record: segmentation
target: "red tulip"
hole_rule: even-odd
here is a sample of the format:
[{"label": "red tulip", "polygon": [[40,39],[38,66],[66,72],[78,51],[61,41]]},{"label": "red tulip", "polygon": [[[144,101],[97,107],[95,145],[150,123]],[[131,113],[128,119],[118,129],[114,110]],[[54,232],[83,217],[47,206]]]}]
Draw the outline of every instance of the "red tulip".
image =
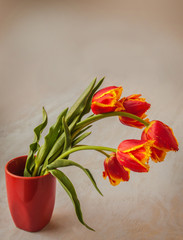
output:
[{"label": "red tulip", "polygon": [[118,185],[121,181],[128,181],[129,179],[129,175],[130,171],[122,166],[118,161],[115,153],[112,153],[109,158],[106,158],[104,162],[104,167],[105,171],[103,172],[103,176],[105,180],[107,176],[108,176],[110,183],[114,186]]},{"label": "red tulip", "polygon": [[[140,94],[133,94],[135,95],[131,95],[125,98],[122,98],[120,101],[123,106],[125,110],[122,111],[127,112],[135,115],[143,119],[148,122],[150,120],[146,119],[145,120],[146,116],[145,112],[150,108],[150,104],[145,101],[145,99],[140,97],[142,95]],[[142,128],[144,127],[144,124],[136,120],[126,117],[124,117],[120,116],[119,119],[122,124],[133,127]],[[121,111],[120,108],[116,110],[119,111],[117,110]]]},{"label": "red tulip", "polygon": [[109,112],[113,112],[117,108],[119,104],[118,102],[122,93],[122,87],[111,86],[102,89],[95,93],[92,99],[92,101],[91,108],[94,114],[100,114]]},{"label": "red tulip", "polygon": [[142,133],[141,139],[144,140],[154,140],[154,143],[151,149],[152,152],[151,157],[153,161],[158,162],[163,161],[168,151],[177,151],[179,150],[178,145],[178,143],[171,128],[162,122],[161,121],[153,120],[155,121],[151,121],[149,126],[145,128],[143,132]]},{"label": "red tulip", "polygon": [[120,164],[125,167],[133,171],[138,172],[148,172],[149,170],[149,166],[148,162],[151,155],[150,146],[152,145],[152,141],[129,139],[131,140],[126,140],[120,143],[117,150],[117,158]]}]

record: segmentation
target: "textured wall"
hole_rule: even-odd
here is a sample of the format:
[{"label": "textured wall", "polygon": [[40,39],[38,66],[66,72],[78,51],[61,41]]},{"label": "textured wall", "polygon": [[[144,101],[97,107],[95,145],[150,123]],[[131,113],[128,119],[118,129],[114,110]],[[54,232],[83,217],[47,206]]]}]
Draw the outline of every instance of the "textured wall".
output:
[{"label": "textured wall", "polygon": [[[183,71],[183,2],[178,0],[150,1],[82,1],[20,1],[0,0],[0,107],[1,112],[0,123],[0,152],[1,158],[0,179],[0,238],[7,239],[61,239],[72,240],[76,239],[115,240],[127,239],[144,240],[183,240],[183,186],[182,135],[183,109],[182,105]],[[100,197],[82,172],[73,168],[64,170],[72,180],[77,191],[81,204],[85,221],[97,231],[92,233],[80,224],[75,216],[71,202],[63,190],[58,185],[56,205],[51,223],[41,232],[34,234],[24,232],[15,228],[11,219],[7,204],[4,177],[4,167],[6,162],[13,157],[26,154],[33,137],[33,129],[41,119],[41,109],[44,104],[49,116],[49,124],[53,123],[61,110],[70,105],[95,76],[100,77],[107,76],[103,86],[114,85],[123,85],[123,97],[135,93],[141,93],[153,105],[148,113],[150,119],[159,119],[172,127],[180,145],[180,152],[168,154],[165,161],[159,164],[151,163],[150,173],[142,174],[132,173],[130,181],[115,187],[111,186],[108,181],[102,179],[103,163],[103,156],[93,152],[79,152],[72,157],[91,170],[104,196]],[[88,139],[88,144],[95,144],[116,147],[122,139],[139,138],[140,134],[139,130],[122,126],[117,119],[112,118],[98,123],[93,127],[93,133]]]}]

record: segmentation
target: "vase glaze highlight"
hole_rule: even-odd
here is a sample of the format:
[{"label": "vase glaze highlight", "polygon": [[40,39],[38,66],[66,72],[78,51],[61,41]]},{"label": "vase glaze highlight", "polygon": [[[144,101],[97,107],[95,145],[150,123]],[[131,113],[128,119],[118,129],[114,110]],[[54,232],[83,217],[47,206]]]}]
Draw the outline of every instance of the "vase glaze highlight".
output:
[{"label": "vase glaze highlight", "polygon": [[43,176],[31,177],[24,177],[23,173],[27,156],[21,156],[11,160],[6,164],[5,168],[7,195],[9,206],[10,211],[14,222],[17,227],[26,231],[33,232],[39,231],[46,226],[49,222],[51,218],[54,207],[55,202],[56,184],[56,178],[49,174]]}]

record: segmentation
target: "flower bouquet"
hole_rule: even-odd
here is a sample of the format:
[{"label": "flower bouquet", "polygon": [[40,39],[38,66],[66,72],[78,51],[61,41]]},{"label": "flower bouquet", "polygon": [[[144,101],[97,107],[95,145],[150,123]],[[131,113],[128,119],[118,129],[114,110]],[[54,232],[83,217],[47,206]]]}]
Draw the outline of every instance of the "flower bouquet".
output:
[{"label": "flower bouquet", "polygon": [[[130,175],[130,171],[141,172],[149,172],[149,161],[150,157],[154,162],[160,162],[164,160],[168,151],[178,151],[178,143],[171,128],[162,122],[157,120],[149,121],[146,114],[151,105],[139,94],[135,94],[121,98],[122,91],[122,87],[111,86],[98,90],[104,79],[104,78],[97,83],[95,78],[74,104],[71,108],[65,110],[59,115],[55,124],[51,126],[47,135],[45,136],[43,146],[38,145],[43,130],[47,124],[47,113],[43,107],[43,122],[34,129],[35,137],[34,141],[30,146],[30,150],[25,164],[24,173],[24,177],[33,177],[42,176],[50,174],[56,178],[67,193],[73,202],[78,220],[90,230],[94,230],[84,222],[80,205],[74,186],[66,175],[60,169],[69,166],[75,166],[81,169],[91,181],[97,191],[102,194],[98,188],[96,183],[90,171],[76,162],[70,159],[70,155],[74,152],[84,150],[95,150],[105,156],[103,178],[109,178],[110,183],[114,186],[118,185],[122,181],[129,181]],[[81,145],[81,141],[91,134],[88,130],[94,122],[108,117],[118,117],[120,124],[136,128],[143,129],[141,139],[130,139],[122,141],[117,148],[102,146]],[[85,117],[92,110],[92,115]]]}]

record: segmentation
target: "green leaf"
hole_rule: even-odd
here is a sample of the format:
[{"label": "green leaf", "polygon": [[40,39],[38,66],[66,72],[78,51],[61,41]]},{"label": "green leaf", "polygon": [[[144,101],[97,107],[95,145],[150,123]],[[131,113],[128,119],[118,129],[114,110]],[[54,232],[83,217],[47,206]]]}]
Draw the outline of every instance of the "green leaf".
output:
[{"label": "green leaf", "polygon": [[[88,103],[88,99],[91,98],[91,94],[99,87],[103,80],[103,79],[98,83],[96,87],[94,87],[95,83],[96,83],[96,79],[94,79],[89,86],[81,95],[78,99],[70,109],[65,118],[65,122],[68,124],[70,133],[71,133],[72,136],[72,131],[75,127],[76,123],[80,120],[82,112],[86,109],[86,104]],[[45,160],[45,166],[49,163],[55,160],[63,151],[63,147],[65,136],[64,138],[64,133],[62,133],[53,146]],[[78,133],[79,132],[75,133],[78,134]],[[44,167],[43,170],[45,169]]]},{"label": "green leaf", "polygon": [[93,185],[99,193],[103,196],[103,195],[97,186],[97,185],[90,171],[87,169],[83,167],[79,164],[73,161],[64,159],[58,159],[56,160],[47,166],[47,170],[48,168],[49,170],[61,167],[74,166],[78,167],[78,168],[82,169],[89,178],[91,181]]},{"label": "green leaf", "polygon": [[50,173],[55,177],[56,177],[61,185],[65,190],[69,196],[72,201],[75,208],[75,211],[79,221],[85,226],[89,229],[93,231],[95,230],[93,229],[86,224],[83,219],[82,213],[79,200],[78,199],[75,189],[72,183],[66,175],[62,172],[56,169],[52,170],[49,170]]},{"label": "green leaf", "polygon": [[72,139],[76,139],[76,138],[87,130],[93,126],[91,125],[87,126],[88,127],[81,129],[83,130],[79,130],[79,129],[72,133]]},{"label": "green leaf", "polygon": [[62,119],[66,114],[68,110],[68,108],[63,111],[62,112],[58,117],[56,123],[50,127],[49,132],[45,137],[44,143],[40,148],[35,159],[36,168],[34,174],[34,175],[37,174],[37,171],[40,166],[44,161],[47,155],[53,146],[57,139],[61,131],[63,131],[62,128]]},{"label": "green leaf", "polygon": [[106,77],[103,77],[92,90],[89,96],[88,97],[86,105],[84,110],[81,115],[81,117],[90,112],[91,106],[91,104],[93,96],[98,89],[101,85],[103,82],[105,78]]},{"label": "green leaf", "polygon": [[67,124],[64,117],[63,117],[62,121],[65,135],[65,140],[63,152],[64,152],[71,148],[72,141],[71,136],[71,134]]},{"label": "green leaf", "polygon": [[[65,139],[65,133],[63,132],[59,138],[57,140],[53,146],[45,160],[44,165],[44,167],[42,171],[44,171],[45,170],[47,165],[56,159],[63,151],[63,147]],[[78,121],[79,115],[78,118],[77,116],[69,126],[68,129],[69,127],[69,132],[73,132],[72,131]]]},{"label": "green leaf", "polygon": [[76,116],[81,115],[86,106],[86,104],[90,95],[92,92],[94,86],[96,82],[96,79],[94,79],[87,88],[81,95],[73,105],[70,109],[66,117],[66,123],[67,121],[69,125],[71,123]]},{"label": "green leaf", "polygon": [[47,114],[44,108],[44,106],[42,110],[43,118],[42,123],[35,128],[34,130],[34,134],[35,134],[33,143],[30,146],[30,148],[26,163],[24,171],[24,176],[29,177],[32,175],[32,169],[34,165],[35,156],[34,156],[37,151],[39,148],[39,142],[41,135],[42,132],[45,127],[46,127],[47,123]]},{"label": "green leaf", "polygon": [[80,142],[84,139],[91,134],[91,132],[88,132],[84,133],[73,141],[72,144],[72,146],[74,146]]}]

